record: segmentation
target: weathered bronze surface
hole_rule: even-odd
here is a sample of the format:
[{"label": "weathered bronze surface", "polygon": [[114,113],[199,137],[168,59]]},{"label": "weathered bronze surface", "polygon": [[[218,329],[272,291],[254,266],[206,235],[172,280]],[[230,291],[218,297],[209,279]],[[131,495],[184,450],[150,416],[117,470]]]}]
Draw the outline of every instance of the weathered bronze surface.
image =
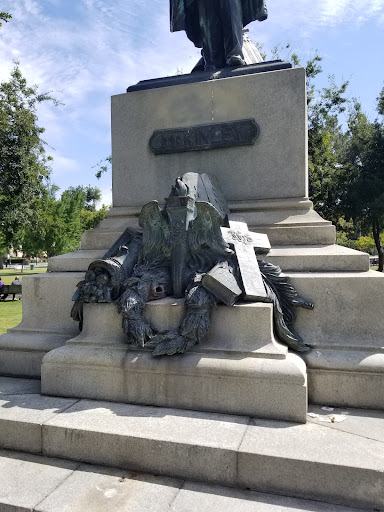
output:
[{"label": "weathered bronze surface", "polygon": [[[310,349],[293,330],[296,307],[313,308],[312,304],[299,297],[279,268],[263,261],[257,262],[256,254],[267,254],[271,247],[266,235],[250,233],[245,223],[231,216],[217,182],[211,176],[188,173],[182,178],[178,178],[163,209],[154,200],[143,207],[139,217],[142,234],[128,229],[107,254],[107,258],[92,262],[83,281],[79,283],[71,316],[82,325],[83,318],[82,311],[84,302],[114,302],[122,318],[122,327],[128,343],[137,346],[152,348],[154,355],[169,355],[185,352],[201,341],[209,329],[211,312],[218,301],[232,306],[238,299],[272,302],[274,306],[274,327],[277,338],[294,350],[302,352]],[[143,318],[146,302],[169,296],[185,296],[186,315],[177,331],[158,332]]]},{"label": "weathered bronze surface", "polygon": [[201,202],[210,203],[217,211],[220,214],[223,224],[230,213],[230,211],[226,201],[216,178],[205,173],[201,174],[191,172],[183,175],[183,181],[188,188],[188,195]]},{"label": "weathered bronze surface", "polygon": [[243,292],[239,285],[235,274],[236,270],[234,265],[231,265],[226,261],[217,264],[214,268],[206,273],[202,278],[202,284],[205,288],[226,305],[230,306],[234,305]]},{"label": "weathered bronze surface", "polygon": [[197,151],[221,148],[244,145],[253,145],[259,134],[260,130],[258,125],[254,119],[246,119],[234,121],[193,126],[193,127],[169,129],[163,130],[156,130],[151,137],[149,143],[151,149],[156,155],[184,152]]},{"label": "weathered bronze surface", "polygon": [[134,85],[129,86],[127,89],[127,93],[146,90],[190,84],[194,83],[198,83],[225,78],[231,78],[239,76],[243,76],[292,68],[292,64],[288,62],[284,62],[280,60],[275,60],[273,61],[267,61],[256,64],[247,65],[247,66],[225,68],[217,71],[205,71],[182,75],[178,75],[153,79],[143,80]]},{"label": "weathered bronze surface", "polygon": [[[262,21],[266,19],[268,15],[265,0],[170,0],[171,32],[185,30],[188,37],[198,48],[202,48],[202,54],[205,70],[212,70],[225,67],[244,65],[242,46],[242,29],[251,22],[257,20]],[[200,65],[196,68],[201,70]]]}]

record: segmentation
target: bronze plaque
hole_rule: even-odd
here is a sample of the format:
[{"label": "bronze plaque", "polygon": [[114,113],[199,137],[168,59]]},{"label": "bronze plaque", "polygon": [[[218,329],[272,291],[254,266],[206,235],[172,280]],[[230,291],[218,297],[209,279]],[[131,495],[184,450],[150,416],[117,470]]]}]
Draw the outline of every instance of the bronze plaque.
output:
[{"label": "bronze plaque", "polygon": [[182,152],[198,151],[236,146],[245,145],[252,145],[258,137],[260,131],[258,125],[254,119],[245,119],[236,121],[199,125],[191,127],[171,129],[156,130],[151,137],[149,143],[151,150],[156,154],[166,154]]}]

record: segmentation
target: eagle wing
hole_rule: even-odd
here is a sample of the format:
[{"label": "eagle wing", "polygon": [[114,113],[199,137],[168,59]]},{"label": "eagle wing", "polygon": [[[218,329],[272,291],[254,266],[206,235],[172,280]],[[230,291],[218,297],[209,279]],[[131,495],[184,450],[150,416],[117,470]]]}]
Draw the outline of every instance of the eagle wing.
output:
[{"label": "eagle wing", "polygon": [[154,267],[169,264],[171,255],[170,242],[170,232],[168,224],[157,201],[152,201],[143,207],[139,216],[139,224],[143,229],[143,233],[142,244],[139,257],[139,264]]}]

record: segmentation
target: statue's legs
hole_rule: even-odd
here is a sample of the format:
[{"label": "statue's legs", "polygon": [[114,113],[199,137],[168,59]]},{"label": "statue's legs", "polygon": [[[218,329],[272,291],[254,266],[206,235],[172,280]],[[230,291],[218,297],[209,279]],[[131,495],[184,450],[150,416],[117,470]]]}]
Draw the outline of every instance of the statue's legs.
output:
[{"label": "statue's legs", "polygon": [[242,46],[243,44],[243,35],[242,31],[243,27],[242,20],[242,5],[241,0],[220,0],[220,12],[223,37],[224,50],[225,54],[226,65],[234,65],[245,64],[245,62],[240,62],[240,59],[243,60]]},{"label": "statue's legs", "polygon": [[205,69],[210,70],[224,67],[228,65],[240,65],[245,63],[242,60],[242,9],[241,0],[198,0],[199,17],[203,43],[203,54],[205,62]]},{"label": "statue's legs", "polygon": [[205,0],[198,0],[199,19],[203,45],[203,49],[202,53],[204,58],[206,70],[211,70],[217,68],[221,68],[225,66],[225,58],[222,31],[221,20],[219,14],[220,0],[211,0],[208,2]]}]

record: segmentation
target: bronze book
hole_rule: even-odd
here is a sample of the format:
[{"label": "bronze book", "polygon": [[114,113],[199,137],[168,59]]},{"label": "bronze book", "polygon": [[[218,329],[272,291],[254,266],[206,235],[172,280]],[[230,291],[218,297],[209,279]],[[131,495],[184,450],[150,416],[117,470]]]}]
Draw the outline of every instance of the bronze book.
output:
[{"label": "bronze book", "polygon": [[227,262],[217,264],[217,265],[211,270],[202,277],[202,284],[206,290],[213,294],[214,296],[225,304],[229,306],[233,305],[242,293],[232,269]]}]

